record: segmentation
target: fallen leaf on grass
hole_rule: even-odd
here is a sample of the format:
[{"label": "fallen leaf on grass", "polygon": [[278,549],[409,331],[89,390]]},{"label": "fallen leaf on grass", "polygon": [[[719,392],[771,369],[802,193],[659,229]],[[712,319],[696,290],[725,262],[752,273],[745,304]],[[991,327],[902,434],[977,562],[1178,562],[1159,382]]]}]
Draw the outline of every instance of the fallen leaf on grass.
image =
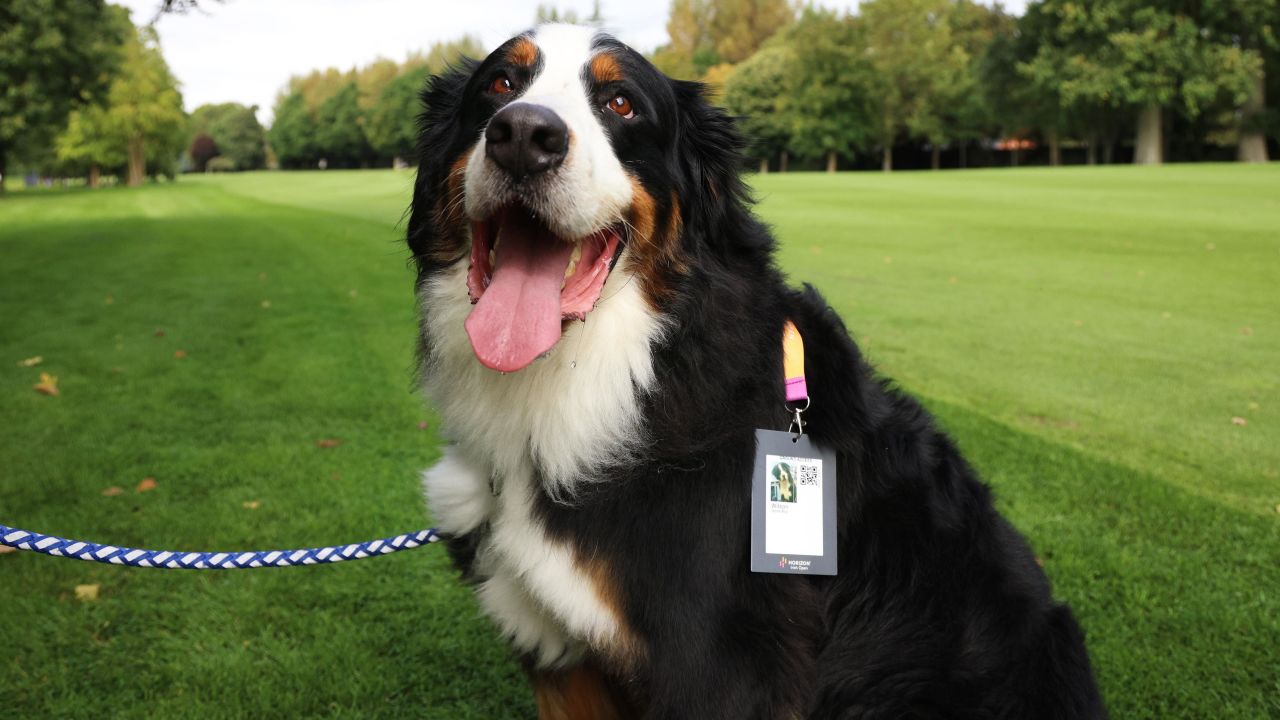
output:
[{"label": "fallen leaf on grass", "polygon": [[110,305],[114,304],[114,300],[113,296],[110,295],[106,296],[105,301],[104,301],[106,305]]},{"label": "fallen leaf on grass", "polygon": [[334,448],[342,444],[342,439],[329,438],[317,441],[316,445],[318,448],[327,449]]},{"label": "fallen leaf on grass", "polygon": [[1231,417],[1231,423],[1236,426],[1245,426],[1249,423],[1245,418],[1237,416]]},{"label": "fallen leaf on grass", "polygon": [[150,491],[156,489],[157,483],[153,477],[148,477],[140,481],[136,487],[136,492],[141,493]]},{"label": "fallen leaf on grass", "polygon": [[358,295],[358,291],[355,289],[350,289],[349,292],[349,296],[352,298],[356,298]]},{"label": "fallen leaf on grass", "polygon": [[31,368],[43,362],[43,356],[34,356],[17,362],[18,367]]},{"label": "fallen leaf on grass", "polygon": [[166,331],[162,328],[156,328],[154,335],[156,337],[163,337],[166,335]]},{"label": "fallen leaf on grass", "polygon": [[246,501],[242,503],[242,508],[249,510],[256,510],[260,508],[261,502],[257,500],[251,501]]},{"label": "fallen leaf on grass", "polygon": [[1249,336],[1253,334],[1252,327],[1243,327],[1239,330],[1242,335]]},{"label": "fallen leaf on grass", "polygon": [[102,490],[101,493],[103,497],[113,497],[121,495],[124,492],[122,488],[118,486],[112,486]]},{"label": "fallen leaf on grass", "polygon": [[100,584],[83,584],[75,586],[75,595],[76,599],[82,602],[93,602],[99,599]]},{"label": "fallen leaf on grass", "polygon": [[60,394],[57,385],[58,381],[57,377],[47,373],[41,373],[39,382],[34,387],[35,391],[41,394],[52,396],[56,396]]},{"label": "fallen leaf on grass", "polygon": [[186,351],[180,349],[174,351],[173,357],[180,360],[186,357],[187,355]]},{"label": "fallen leaf on grass", "polygon": [[957,284],[958,282],[958,278],[954,276],[953,276],[948,279],[949,284]]},{"label": "fallen leaf on grass", "polygon": [[426,430],[430,428],[429,422],[424,420],[425,421],[420,421],[417,425],[418,429],[422,430]]},{"label": "fallen leaf on grass", "polygon": [[1211,251],[1216,249],[1216,245],[1214,243],[1210,242],[1211,243],[1206,243],[1205,248],[1207,250]]},{"label": "fallen leaf on grass", "polygon": [[271,303],[269,300],[265,299],[261,301],[261,307],[264,309],[268,309],[271,307]]},{"label": "fallen leaf on grass", "polygon": [[1079,320],[1073,320],[1073,325],[1079,327],[1083,326],[1084,322],[1085,321]]}]

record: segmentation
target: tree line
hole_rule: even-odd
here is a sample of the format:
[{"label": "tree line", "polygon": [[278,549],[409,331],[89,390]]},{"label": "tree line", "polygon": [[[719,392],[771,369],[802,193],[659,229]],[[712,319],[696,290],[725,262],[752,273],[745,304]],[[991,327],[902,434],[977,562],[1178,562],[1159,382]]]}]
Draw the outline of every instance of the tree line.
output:
[{"label": "tree line", "polygon": [[[672,0],[667,28],[670,40],[650,57],[668,75],[705,81],[753,138],[750,154],[762,169],[925,166],[998,164],[1226,159],[1265,161],[1275,150],[1280,130],[1280,0],[1032,0],[1021,17],[971,0],[864,0],[852,14],[776,0]],[[412,158],[425,78],[462,56],[482,57],[485,49],[471,36],[438,44],[401,62],[381,59],[361,68],[320,70],[290,79],[276,100],[271,129],[261,127],[255,107],[232,103],[201,106],[188,116],[153,29],[134,26],[127,10],[99,0],[42,0],[0,5],[0,177],[12,161],[49,176],[120,177],[130,184],[184,170],[387,166]],[[587,18],[539,5],[535,19],[604,23],[598,3]]]},{"label": "tree line", "polygon": [[834,171],[839,165],[895,167],[895,151],[939,168],[945,155],[955,165],[1024,161],[1032,148],[1040,161],[1060,165],[1067,149],[1081,162],[1113,162],[1123,157],[1139,163],[1236,157],[1246,161],[1266,161],[1280,134],[1280,46],[1276,32],[1280,17],[1276,0],[1155,0],[1033,0],[1021,17],[969,0],[863,0],[853,14],[806,6],[797,12],[786,0],[673,0],[668,25],[670,43],[654,52],[653,61],[668,74],[707,81],[730,111],[742,117],[761,167],[785,169],[794,156]]},{"label": "tree line", "polygon": [[292,78],[277,99],[274,108],[274,120],[267,137],[281,168],[346,167],[368,167],[403,163],[413,156],[421,105],[420,94],[429,75],[440,71],[463,56],[483,56],[483,50],[477,37],[465,36],[456,40],[435,44],[424,53],[412,53],[402,64],[382,58],[365,67],[346,71],[331,68]]}]

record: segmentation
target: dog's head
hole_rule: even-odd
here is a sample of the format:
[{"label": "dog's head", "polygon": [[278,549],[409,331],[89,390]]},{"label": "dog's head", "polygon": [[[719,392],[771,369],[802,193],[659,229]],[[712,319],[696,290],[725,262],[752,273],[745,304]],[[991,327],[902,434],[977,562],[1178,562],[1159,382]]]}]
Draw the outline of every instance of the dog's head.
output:
[{"label": "dog's head", "polygon": [[464,325],[477,360],[504,373],[524,368],[557,344],[567,323],[592,313],[611,274],[625,273],[639,283],[651,308],[659,313],[700,255],[728,251],[731,245],[745,241],[721,230],[725,220],[744,214],[744,191],[736,172],[742,143],[729,118],[706,102],[701,85],[668,79],[637,53],[611,37],[581,26],[547,25],[511,39],[481,61],[469,61],[433,79],[425,95],[418,173],[408,236],[423,281],[466,262],[465,284],[473,305]]}]

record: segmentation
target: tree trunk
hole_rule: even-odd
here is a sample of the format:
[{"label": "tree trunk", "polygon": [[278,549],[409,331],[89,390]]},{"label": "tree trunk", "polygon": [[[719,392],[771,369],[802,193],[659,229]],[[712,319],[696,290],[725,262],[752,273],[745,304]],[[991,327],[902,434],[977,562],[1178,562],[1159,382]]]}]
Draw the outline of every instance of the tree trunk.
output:
[{"label": "tree trunk", "polygon": [[145,178],[145,148],[144,141],[140,136],[129,140],[128,147],[127,186],[132,187],[137,187],[142,185]]},{"label": "tree trunk", "polygon": [[837,156],[834,151],[830,151],[827,153],[826,166],[826,173],[835,173],[837,169]]},{"label": "tree trunk", "polygon": [[1102,160],[1103,164],[1110,165],[1114,163],[1114,153],[1115,141],[1113,137],[1108,137],[1104,142],[1102,149]]},{"label": "tree trunk", "polygon": [[788,171],[788,166],[789,156],[787,151],[783,150],[780,154],[780,161],[779,172],[784,173]]},{"label": "tree trunk", "polygon": [[1161,164],[1163,159],[1163,119],[1162,108],[1156,104],[1148,104],[1141,109],[1138,121],[1138,127],[1135,148],[1135,164],[1142,165]]},{"label": "tree trunk", "polygon": [[769,166],[767,157],[760,159],[759,174],[767,174]]},{"label": "tree trunk", "polygon": [[1269,161],[1266,135],[1257,125],[1258,116],[1265,111],[1265,70],[1261,70],[1256,78],[1253,91],[1242,107],[1242,126],[1238,150],[1238,161],[1248,163],[1265,163]]},{"label": "tree trunk", "polygon": [[959,165],[961,169],[967,169],[967,142],[962,142],[959,147]]},{"label": "tree trunk", "polygon": [[931,151],[931,169],[935,171],[939,170],[941,166],[941,149],[937,144],[933,144]]},{"label": "tree trunk", "polygon": [[90,168],[87,181],[89,188],[98,188],[100,185],[100,176],[101,178],[100,168],[97,164],[93,164]]},{"label": "tree trunk", "polygon": [[1056,167],[1062,165],[1061,148],[1061,142],[1060,133],[1056,127],[1048,130],[1048,139],[1050,147],[1050,165]]},{"label": "tree trunk", "polygon": [[1086,140],[1087,145],[1086,150],[1086,154],[1087,164],[1091,166],[1097,165],[1098,161],[1097,148],[1098,141],[1096,133],[1090,133]]},{"label": "tree trunk", "polygon": [[891,172],[893,165],[893,149],[890,144],[886,143],[883,148],[882,161],[882,172]]}]

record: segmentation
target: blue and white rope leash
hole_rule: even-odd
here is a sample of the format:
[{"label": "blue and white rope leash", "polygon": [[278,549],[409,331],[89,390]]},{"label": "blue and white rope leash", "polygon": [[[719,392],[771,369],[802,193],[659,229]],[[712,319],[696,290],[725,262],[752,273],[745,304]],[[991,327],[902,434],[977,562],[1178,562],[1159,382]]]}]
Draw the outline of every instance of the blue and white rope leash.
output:
[{"label": "blue and white rope leash", "polygon": [[52,536],[0,524],[0,545],[48,555],[109,564],[148,568],[203,570],[216,570],[325,564],[385,555],[437,542],[442,538],[434,528],[360,543],[303,549],[235,552],[192,552],[148,550],[107,545]]}]

